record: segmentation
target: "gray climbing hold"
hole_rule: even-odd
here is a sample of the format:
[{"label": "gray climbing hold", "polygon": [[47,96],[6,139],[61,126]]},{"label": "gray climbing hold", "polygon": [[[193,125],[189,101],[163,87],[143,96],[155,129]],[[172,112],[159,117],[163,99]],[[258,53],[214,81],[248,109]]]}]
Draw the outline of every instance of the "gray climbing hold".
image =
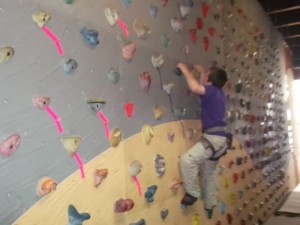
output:
[{"label": "gray climbing hold", "polygon": [[165,208],[166,209],[162,209],[160,212],[160,215],[162,219],[164,219],[168,216],[169,212],[169,210]]},{"label": "gray climbing hold", "polygon": [[106,101],[102,99],[98,98],[90,97],[92,98],[88,98],[86,102],[91,110],[94,112],[98,112],[102,110],[104,104],[106,104]]},{"label": "gray climbing hold", "polygon": [[114,83],[114,84],[118,82],[120,78],[120,76],[119,72],[117,72],[114,68],[110,68],[107,73],[108,78],[110,82]]},{"label": "gray climbing hold", "polygon": [[166,165],[164,157],[159,154],[157,154],[155,158],[155,167],[157,176],[160,177],[166,172]]},{"label": "gray climbing hold", "polygon": [[73,0],[65,0],[63,1],[67,4],[71,4],[75,1]]},{"label": "gray climbing hold", "polygon": [[139,221],[134,223],[130,223],[129,225],[146,225],[146,221],[144,219],[140,219]]},{"label": "gray climbing hold", "polygon": [[158,7],[153,5],[150,5],[149,8],[149,14],[153,17],[157,17],[158,11]]},{"label": "gray climbing hold", "polygon": [[94,47],[98,45],[99,44],[98,35],[98,31],[97,31],[93,29],[89,29],[85,27],[83,27],[80,31],[80,32],[87,44],[88,44]]},{"label": "gray climbing hold", "polygon": [[14,49],[11,47],[2,47],[4,48],[0,48],[0,63],[7,63],[9,60],[10,62],[10,60],[14,54]]},{"label": "gray climbing hold", "polygon": [[64,62],[63,67],[64,72],[68,74],[72,73],[75,69],[76,71],[77,66],[78,66],[77,62],[73,59],[68,59],[68,60]]}]

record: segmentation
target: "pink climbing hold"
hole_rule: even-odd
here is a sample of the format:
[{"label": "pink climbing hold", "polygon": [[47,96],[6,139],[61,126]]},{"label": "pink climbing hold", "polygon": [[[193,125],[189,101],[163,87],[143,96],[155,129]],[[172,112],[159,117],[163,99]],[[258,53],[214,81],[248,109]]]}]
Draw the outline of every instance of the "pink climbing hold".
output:
[{"label": "pink climbing hold", "polygon": [[197,40],[197,29],[190,29],[189,32],[190,39],[193,44],[195,44]]},{"label": "pink climbing hold", "polygon": [[202,18],[198,17],[200,18],[197,18],[196,23],[198,29],[201,30],[203,27],[203,22]]},{"label": "pink climbing hold", "polygon": [[210,43],[209,42],[209,38],[206,36],[204,36],[203,39],[204,50],[207,51],[208,51]]},{"label": "pink climbing hold", "polygon": [[4,140],[0,145],[0,154],[6,157],[8,157],[15,153],[19,146],[21,142],[21,138],[19,134],[13,134]]},{"label": "pink climbing hold", "polygon": [[216,31],[217,30],[213,27],[209,27],[208,29],[208,33],[209,33],[211,37],[213,37]]}]

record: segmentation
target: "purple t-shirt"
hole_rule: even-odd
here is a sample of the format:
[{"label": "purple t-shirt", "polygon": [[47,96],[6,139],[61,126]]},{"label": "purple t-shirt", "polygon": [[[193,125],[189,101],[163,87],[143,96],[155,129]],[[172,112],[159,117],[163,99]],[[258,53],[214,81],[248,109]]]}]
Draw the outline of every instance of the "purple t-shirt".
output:
[{"label": "purple t-shirt", "polygon": [[[209,128],[222,126],[226,126],[225,118],[226,104],[226,98],[225,94],[223,90],[218,88],[213,85],[205,85],[205,93],[204,95],[200,95],[201,103],[201,118],[203,126],[203,129],[207,129]],[[215,132],[218,133],[222,136],[224,132]]]}]

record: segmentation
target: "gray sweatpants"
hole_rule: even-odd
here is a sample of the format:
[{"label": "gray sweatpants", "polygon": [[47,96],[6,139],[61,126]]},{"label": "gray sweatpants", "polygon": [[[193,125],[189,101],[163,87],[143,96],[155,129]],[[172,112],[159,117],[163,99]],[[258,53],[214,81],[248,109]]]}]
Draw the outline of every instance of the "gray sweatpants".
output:
[{"label": "gray sweatpants", "polygon": [[[204,196],[204,204],[205,208],[210,209],[217,205],[216,190],[216,166],[219,161],[214,161],[208,160],[212,155],[212,151],[209,149],[205,149],[201,142],[198,142],[191,148],[185,153],[181,156],[180,161],[180,168],[183,181],[186,192],[196,198],[199,198],[201,194],[201,188],[203,188]],[[209,140],[216,150],[218,150],[226,144],[226,137],[205,134],[202,136]],[[199,176],[200,173],[201,179]]]}]

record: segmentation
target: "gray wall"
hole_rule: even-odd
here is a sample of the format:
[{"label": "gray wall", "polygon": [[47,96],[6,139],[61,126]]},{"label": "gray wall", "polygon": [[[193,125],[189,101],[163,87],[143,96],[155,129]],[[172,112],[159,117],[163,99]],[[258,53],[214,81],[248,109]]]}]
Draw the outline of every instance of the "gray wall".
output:
[{"label": "gray wall", "polygon": [[[103,111],[110,121],[110,127],[120,127],[124,139],[140,131],[142,125],[146,122],[155,125],[178,119],[170,110],[168,96],[159,87],[158,73],[151,64],[151,56],[157,52],[165,55],[165,63],[161,69],[164,83],[172,82],[176,85],[172,95],[175,106],[187,107],[186,119],[197,118],[198,105],[196,95],[188,96],[186,83],[182,77],[175,76],[172,72],[178,62],[186,60],[181,48],[186,44],[190,44],[190,61],[210,66],[213,60],[222,66],[226,64],[233,83],[237,81],[237,74],[231,76],[230,69],[238,67],[224,55],[234,50],[229,43],[240,40],[239,36],[232,34],[222,26],[222,20],[216,22],[212,16],[218,12],[216,6],[217,1],[213,1],[208,16],[204,21],[204,28],[198,32],[198,41],[193,46],[189,39],[188,30],[196,27],[195,22],[197,17],[202,17],[200,1],[196,1],[192,11],[184,23],[184,29],[179,33],[175,33],[170,26],[171,17],[179,17],[177,1],[169,1],[168,7],[162,7],[160,0],[142,1],[133,0],[131,5],[127,10],[120,0],[110,1],[88,0],[89,1],[76,0],[69,6],[61,0],[57,1],[30,0],[18,1],[0,0],[0,46],[12,46],[16,53],[8,64],[0,64],[0,136],[2,140],[14,133],[19,133],[22,138],[21,146],[15,154],[8,158],[0,157],[0,224],[10,224],[39,199],[35,194],[36,183],[42,176],[50,176],[60,182],[78,169],[75,161],[67,155],[60,142],[61,137],[51,119],[46,112],[33,108],[31,99],[34,94],[51,97],[50,105],[62,119],[62,123],[65,129],[63,135],[80,135],[83,139],[78,152],[86,163],[109,147],[101,121],[96,115],[89,110],[85,102],[88,97],[101,97],[107,101]],[[130,35],[127,41],[135,41],[138,46],[135,58],[129,64],[121,56],[121,43],[117,38],[119,30],[118,26],[111,27],[105,18],[104,11],[105,7],[114,7],[120,11],[120,17],[128,26]],[[65,51],[63,58],[58,54],[54,44],[31,19],[31,14],[42,10],[47,11],[52,17],[47,26],[58,36]],[[254,24],[261,26],[267,37],[272,37],[271,41],[278,45],[278,35],[270,31],[268,22],[255,1],[235,1],[250,14]],[[79,32],[83,25],[99,31],[100,44],[95,48],[90,48],[83,40]],[[139,18],[151,27],[152,33],[147,40],[138,39],[133,30],[132,25],[134,18]],[[149,71],[152,77],[152,86],[147,94],[140,90],[138,76],[144,70]],[[230,25],[241,31],[250,25],[245,22],[228,18],[226,10],[233,10],[227,0],[222,18]],[[206,53],[203,48],[202,39],[210,26],[215,27],[217,31],[211,42],[210,50]],[[65,74],[62,68],[62,62],[70,57],[78,61],[78,69],[70,75]],[[153,120],[152,107],[157,104],[163,104],[167,110],[166,115],[159,121]],[[112,66],[122,75],[118,84],[111,84],[108,80],[106,73]],[[127,100],[135,103],[134,116],[128,120],[122,107]],[[157,18],[152,18],[147,11],[151,3],[158,6],[159,12]],[[172,42],[168,48],[161,47],[160,36],[166,33]],[[219,38],[220,33],[226,35],[226,39],[223,43]],[[221,54],[217,54],[216,47],[221,49]],[[267,46],[266,42],[259,45]]]}]

